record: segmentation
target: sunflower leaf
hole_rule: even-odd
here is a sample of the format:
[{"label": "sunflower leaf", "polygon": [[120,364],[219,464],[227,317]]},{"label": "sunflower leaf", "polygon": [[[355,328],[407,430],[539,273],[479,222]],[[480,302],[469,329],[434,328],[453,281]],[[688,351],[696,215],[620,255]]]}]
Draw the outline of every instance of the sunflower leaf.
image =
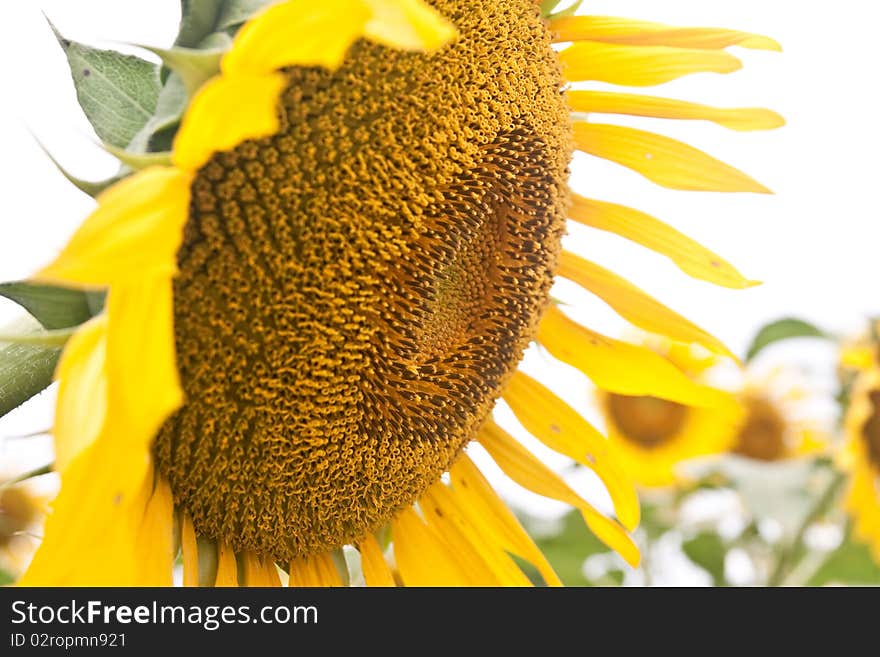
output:
[{"label": "sunflower leaf", "polygon": [[78,326],[92,317],[94,313],[90,309],[87,293],[81,291],[46,285],[40,285],[21,281],[0,284],[0,296],[5,297],[17,303],[30,313],[47,330],[63,329]]},{"label": "sunflower leaf", "polygon": [[160,88],[159,67],[155,64],[136,57],[109,50],[96,49],[64,38],[50,22],[51,27],[67,58],[78,100],[87,118],[101,140],[121,148],[125,148],[149,120],[156,109]]},{"label": "sunflower leaf", "polygon": [[765,325],[758,331],[746,353],[746,362],[751,361],[766,348],[775,343],[792,338],[809,337],[831,339],[829,335],[814,325],[796,318],[785,318]]},{"label": "sunflower leaf", "polygon": [[[0,418],[50,385],[61,351],[60,347],[12,344],[0,344]],[[36,334],[44,330],[33,317],[27,316],[1,328],[5,332],[21,333],[28,331]]]},{"label": "sunflower leaf", "polygon": [[187,104],[188,96],[185,86],[181,78],[176,74],[172,73],[168,78],[160,93],[155,113],[134,137],[126,150],[130,152],[141,153],[170,150],[174,135]]}]

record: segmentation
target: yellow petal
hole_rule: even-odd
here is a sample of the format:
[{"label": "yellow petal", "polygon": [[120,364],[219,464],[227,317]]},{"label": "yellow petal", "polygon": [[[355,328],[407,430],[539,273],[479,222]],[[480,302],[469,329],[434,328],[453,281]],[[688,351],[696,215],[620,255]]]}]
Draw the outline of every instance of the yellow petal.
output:
[{"label": "yellow petal", "polygon": [[61,489],[51,506],[44,530],[44,537],[27,571],[18,584],[24,586],[133,586],[140,583],[137,544],[144,512],[145,486],[153,487],[148,457],[144,450],[132,450],[111,423],[90,446],[79,453],[67,466],[61,478]]},{"label": "yellow petal", "polygon": [[561,254],[557,274],[572,281],[601,298],[621,316],[640,328],[653,333],[666,336],[675,341],[686,343],[697,343],[715,353],[736,359],[732,352],[718,340],[700,328],[652,298],[640,289],[613,273],[570,252],[565,251]]},{"label": "yellow petal", "polygon": [[222,61],[222,71],[227,75],[254,74],[266,74],[288,66],[323,66],[330,69],[338,68],[350,46],[362,35],[372,13],[367,5],[360,0],[322,0],[318,2],[299,0],[278,3],[269,7],[253,17],[239,30],[231,48]]},{"label": "yellow petal", "polygon": [[719,256],[670,226],[646,214],[624,206],[585,198],[572,193],[572,205],[569,211],[569,218],[587,226],[614,233],[667,257],[683,271],[694,278],[732,289],[743,289],[755,286],[758,282],[746,279],[734,267]]},{"label": "yellow petal", "polygon": [[393,547],[397,566],[404,584],[413,587],[436,586],[468,586],[473,584],[460,567],[455,556],[436,533],[424,523],[412,509],[404,508],[392,524]]},{"label": "yellow petal", "polygon": [[204,165],[215,152],[230,150],[248,139],[255,139],[274,134],[279,130],[279,98],[285,84],[285,77],[279,73],[267,74],[245,74],[217,76],[205,83],[190,103],[174,141],[172,160],[179,169],[193,173]]},{"label": "yellow petal", "polygon": [[650,349],[621,342],[592,331],[567,318],[557,307],[551,307],[542,318],[537,339],[553,356],[578,369],[591,379],[601,389],[621,395],[658,397],[690,406],[713,407],[730,403],[730,396],[712,388],[695,383],[664,358]]},{"label": "yellow petal", "polygon": [[187,512],[181,512],[181,546],[183,565],[183,584],[187,587],[195,587],[199,586],[199,559],[197,539],[192,521]]},{"label": "yellow petal", "polygon": [[362,569],[366,585],[372,587],[392,587],[396,586],[392,572],[377,541],[371,534],[367,534],[357,546],[361,556]]},{"label": "yellow petal", "polygon": [[[170,487],[163,477],[158,477],[146,503],[136,545],[136,560],[138,564],[140,586],[173,586],[172,576],[175,556],[174,533],[174,507]],[[153,476],[148,476],[147,480],[152,487]]]},{"label": "yellow petal", "polygon": [[590,530],[604,543],[617,552],[631,565],[637,566],[640,559],[638,548],[621,525],[614,521],[605,517],[579,496],[553,472],[539,461],[490,419],[483,426],[477,439],[503,471],[513,480],[522,486],[540,495],[566,503],[581,511]]},{"label": "yellow petal", "polygon": [[114,438],[130,446],[133,461],[139,459],[148,462],[150,445],[156,433],[167,418],[183,402],[176,362],[172,287],[170,279],[155,279],[112,289],[107,298],[108,327],[107,338],[108,415],[119,432]]},{"label": "yellow petal", "polygon": [[528,579],[506,552],[490,539],[491,535],[482,527],[473,525],[459,506],[453,493],[442,483],[437,483],[428,489],[419,500],[419,506],[422,510],[429,526],[434,528],[457,556],[459,562],[474,583],[481,586],[532,586]]},{"label": "yellow petal", "polygon": [[622,126],[588,123],[579,121],[574,124],[575,145],[579,150],[617,163],[639,173],[658,185],[672,189],[691,191],[772,193],[768,189],[744,173],[686,144],[667,137],[644,131]]},{"label": "yellow petal", "polygon": [[437,11],[421,0],[363,0],[372,12],[372,16],[365,26],[365,36],[374,42],[398,49],[429,52],[439,49],[454,39],[457,33],[455,27]]},{"label": "yellow petal", "polygon": [[290,565],[289,577],[289,587],[340,587],[344,584],[329,552],[293,560]]},{"label": "yellow petal", "polygon": [[658,97],[609,92],[577,90],[568,92],[567,99],[570,109],[575,112],[616,114],[680,120],[697,120],[710,121],[727,128],[739,131],[751,131],[775,129],[785,125],[785,119],[777,113],[764,108],[718,108],[700,104]]},{"label": "yellow petal", "polygon": [[82,224],[54,262],[37,274],[35,279],[46,283],[71,284],[88,287],[101,287],[157,275],[172,276],[176,270],[176,254],[182,239],[183,227],[188,217],[191,175],[172,167],[153,167],[141,171],[114,185],[97,197],[98,207]]},{"label": "yellow petal", "polygon": [[244,580],[243,585],[247,587],[278,587],[281,585],[279,576],[274,563],[271,559],[265,559],[252,552],[246,552],[243,556],[244,565],[243,569],[244,573]]},{"label": "yellow petal", "polygon": [[696,49],[721,49],[733,46],[760,50],[781,51],[780,45],[774,40],[768,37],[756,34],[721,28],[677,28],[663,24],[617,17],[595,16],[574,16],[558,18],[550,23],[550,30],[555,33],[554,41],[560,42],[586,40],[635,45],[671,46]]},{"label": "yellow petal", "polygon": [[569,457],[596,472],[607,488],[614,503],[616,515],[627,529],[634,529],[639,523],[640,505],[634,488],[614,459],[606,439],[573,409],[545,387],[522,372],[515,372],[502,395],[518,419],[529,432],[550,448]]},{"label": "yellow petal", "polygon": [[499,497],[479,470],[466,455],[461,455],[450,471],[454,493],[460,501],[458,507],[466,514],[473,525],[490,534],[503,549],[528,561],[537,568],[548,586],[562,586],[561,582],[547,559],[522,526],[516,517]]},{"label": "yellow petal", "polygon": [[102,315],[81,326],[66,345],[56,373],[59,383],[54,424],[55,456],[55,469],[62,474],[76,456],[93,443],[98,436],[105,421],[107,402],[107,384],[105,368],[107,316]]},{"label": "yellow petal", "polygon": [[218,542],[218,564],[216,578],[214,585],[216,587],[239,587],[238,570],[238,566],[235,554],[232,548],[226,542]]},{"label": "yellow petal", "polygon": [[270,7],[251,19],[238,33],[231,49],[222,62],[222,70],[228,74],[262,74],[290,66],[322,66],[332,70],[339,67],[351,45],[362,36],[387,46],[408,50],[434,50],[448,43],[457,34],[451,24],[426,3],[419,0],[325,0],[316,3],[305,0],[294,0],[280,3]]},{"label": "yellow petal", "polygon": [[625,86],[641,87],[659,85],[694,73],[709,72],[725,74],[739,70],[742,66],[740,60],[726,52],[678,48],[622,45],[587,41],[582,41],[568,47],[559,54],[564,76],[570,81],[596,81]]}]

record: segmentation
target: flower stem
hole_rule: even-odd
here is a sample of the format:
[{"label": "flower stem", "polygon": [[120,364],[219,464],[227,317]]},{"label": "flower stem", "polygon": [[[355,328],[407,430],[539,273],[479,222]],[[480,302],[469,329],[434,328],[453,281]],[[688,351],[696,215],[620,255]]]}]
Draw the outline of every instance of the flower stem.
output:
[{"label": "flower stem", "polygon": [[837,470],[832,470],[831,479],[811,510],[806,515],[792,540],[781,550],[773,571],[768,580],[768,586],[774,587],[782,585],[786,581],[786,577],[796,565],[796,561],[803,550],[805,536],[810,527],[818,520],[827,514],[837,501],[847,478],[845,474]]}]

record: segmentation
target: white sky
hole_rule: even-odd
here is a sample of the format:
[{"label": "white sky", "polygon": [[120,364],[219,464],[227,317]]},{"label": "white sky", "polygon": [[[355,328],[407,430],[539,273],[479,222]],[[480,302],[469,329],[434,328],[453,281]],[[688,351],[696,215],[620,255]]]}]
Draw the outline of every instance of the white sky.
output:
[{"label": "white sky", "polygon": [[[585,10],[592,14],[628,16],[677,24],[722,26],[769,34],[784,44],[784,55],[737,50],[747,67],[729,76],[697,75],[647,92],[712,104],[771,107],[788,117],[788,127],[769,133],[734,133],[713,125],[640,120],[632,124],[687,141],[745,170],[775,191],[775,196],[696,194],[664,190],[615,165],[585,157],[576,159],[573,186],[584,195],[629,204],[658,216],[721,253],[749,276],[766,282],[760,289],[730,292],[690,279],[665,260],[617,238],[584,229],[573,230],[568,245],[629,278],[741,351],[759,325],[783,315],[797,315],[839,330],[858,330],[865,314],[880,314],[880,291],[876,291],[880,235],[877,155],[880,151],[880,110],[875,77],[876,35],[880,5],[866,0],[740,0],[728,2],[697,0],[587,0]],[[92,201],[69,185],[55,170],[29,133],[34,133],[74,174],[98,180],[115,171],[115,161],[94,147],[93,134],[77,106],[66,63],[41,14],[43,10],[67,37],[97,45],[117,47],[119,42],[167,45],[176,31],[178,0],[36,0],[6,5],[0,27],[0,79],[4,84],[0,106],[0,181],[3,203],[0,246],[0,280],[21,279],[49,260],[92,207]],[[27,411],[0,422],[0,433],[41,428],[50,425],[50,402],[43,397]],[[612,335],[625,326],[599,303],[590,303],[577,317]],[[0,301],[0,322],[16,314],[13,305]],[[543,358],[531,354],[531,370],[542,368]],[[803,349],[818,349],[807,341]]]}]

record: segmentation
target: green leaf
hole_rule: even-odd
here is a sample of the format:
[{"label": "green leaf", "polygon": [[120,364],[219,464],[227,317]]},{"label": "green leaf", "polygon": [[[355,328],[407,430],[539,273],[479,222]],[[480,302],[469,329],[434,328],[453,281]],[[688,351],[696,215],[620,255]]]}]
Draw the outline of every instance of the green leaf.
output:
[{"label": "green leaf", "polygon": [[[536,538],[535,542],[544,554],[566,586],[593,586],[594,584],[585,577],[582,568],[584,561],[589,557],[596,554],[608,553],[609,549],[587,529],[582,516],[577,512],[572,511],[563,518],[561,531],[553,536]],[[524,518],[524,524],[528,527],[529,520]]]},{"label": "green leaf", "polygon": [[[5,344],[0,343],[0,418],[49,386],[61,352],[60,348],[54,347],[31,345]],[[27,331],[38,333],[44,331],[39,323],[29,315],[2,328],[5,332],[22,333]]]},{"label": "green leaf", "polygon": [[65,38],[49,23],[67,57],[80,106],[101,140],[124,149],[149,120],[155,111],[161,86],[158,66],[137,57],[113,51],[96,49]]},{"label": "green leaf", "polygon": [[63,176],[72,184],[80,190],[93,198],[97,197],[100,193],[126,176],[128,172],[122,171],[116,175],[107,179],[100,181],[90,181],[82,179],[72,174],[64,167],[60,163],[48,150],[44,145],[37,140],[38,144],[45,154]]},{"label": "green leaf", "polygon": [[853,541],[851,537],[847,537],[840,547],[829,555],[825,562],[808,582],[807,586],[822,586],[830,584],[871,585],[880,585],[880,565],[874,562],[868,549],[865,545]]},{"label": "green leaf", "polygon": [[217,28],[219,30],[226,30],[242,24],[262,8],[271,4],[275,0],[228,0],[225,5],[219,17]]},{"label": "green leaf", "polygon": [[753,359],[768,346],[787,339],[803,337],[810,337],[830,339],[829,335],[812,324],[796,318],[786,318],[768,324],[761,328],[753,340],[747,352],[746,357],[747,362]]},{"label": "green leaf", "polygon": [[557,7],[562,4],[562,0],[544,0],[541,4],[541,9],[542,15],[546,18],[557,18],[574,15],[583,3],[583,0],[578,0],[567,7],[563,9],[556,11]]},{"label": "green leaf", "polygon": [[726,550],[721,538],[716,533],[702,532],[683,543],[682,548],[687,557],[694,563],[708,572],[712,578],[715,586],[725,586],[724,569]]},{"label": "green leaf", "polygon": [[0,568],[0,586],[7,586],[14,583],[15,581],[11,574],[4,570]]},{"label": "green leaf", "polygon": [[93,316],[86,293],[81,291],[52,286],[35,284],[26,282],[10,282],[0,284],[0,295],[16,302],[36,318],[45,329],[52,330],[78,326]]}]

